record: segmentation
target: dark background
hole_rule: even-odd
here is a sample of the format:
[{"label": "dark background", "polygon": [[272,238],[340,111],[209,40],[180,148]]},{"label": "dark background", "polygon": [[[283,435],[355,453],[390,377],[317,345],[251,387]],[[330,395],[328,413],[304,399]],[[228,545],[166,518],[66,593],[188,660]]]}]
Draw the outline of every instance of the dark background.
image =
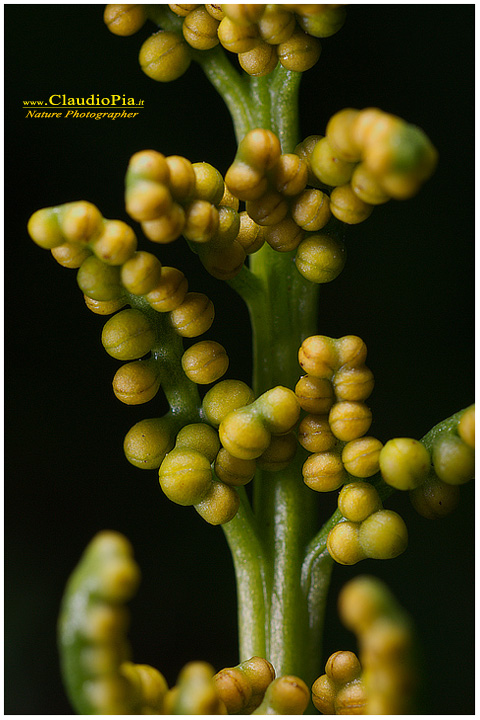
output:
[{"label": "dark background", "polygon": [[[144,579],[132,607],[131,637],[135,660],[158,666],[171,684],[186,661],[205,658],[217,668],[237,663],[234,575],[221,529],[206,525],[193,510],[170,504],[159,490],[155,471],[138,471],[123,459],[122,438],[137,420],[157,413],[158,407],[126,407],[114,398],[110,384],[117,365],[99,344],[103,319],[86,310],[72,271],[63,268],[27,238],[26,225],[30,213],[41,207],[85,198],[98,205],[105,217],[127,219],[123,207],[123,176],[130,155],[145,147],[209,162],[225,172],[236,152],[229,118],[218,97],[196,66],[177,82],[161,86],[142,75],[137,60],[139,48],[152,29],[149,24],[131,38],[115,38],[103,26],[101,5],[5,5],[6,200],[5,265],[5,713],[10,714],[71,714],[60,680],[54,627],[64,585],[86,544],[100,528],[123,531],[133,543]],[[378,106],[423,127],[441,153],[438,171],[417,197],[405,203],[392,202],[375,210],[369,221],[349,231],[347,267],[334,283],[322,287],[318,332],[329,335],[358,334],[365,339],[377,385],[370,402],[375,417],[371,432],[383,441],[398,435],[420,437],[440,420],[473,401],[474,363],[474,154],[474,5],[351,5],[343,30],[324,41],[321,62],[303,77],[301,96],[301,136],[323,133],[328,118],[342,107]],[[387,504],[406,517],[411,539],[407,553],[388,563],[366,561],[352,568],[335,569],[323,655],[354,646],[354,639],[340,627],[335,610],[337,592],[347,578],[366,571],[382,576],[415,619],[425,658],[428,698],[425,714],[473,714],[474,566],[473,485],[465,486],[455,515],[433,523],[416,516],[404,494]],[[229,288],[207,277],[181,241],[161,249],[162,262],[180,267],[189,277],[191,290],[206,290],[216,304],[217,318],[209,335],[226,345],[231,361],[228,377],[250,379],[248,315]],[[73,96],[123,94],[146,100],[139,118],[113,121],[25,119],[22,100],[48,98],[53,92]]]}]

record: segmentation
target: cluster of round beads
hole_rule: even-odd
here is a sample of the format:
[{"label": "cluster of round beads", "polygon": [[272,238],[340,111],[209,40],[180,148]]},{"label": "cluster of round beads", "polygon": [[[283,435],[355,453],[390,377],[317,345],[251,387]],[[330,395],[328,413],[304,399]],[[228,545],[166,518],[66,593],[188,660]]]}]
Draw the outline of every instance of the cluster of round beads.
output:
[{"label": "cluster of round beads", "polygon": [[149,13],[149,5],[106,5],[104,21],[111,32],[121,36],[131,35],[142,27],[149,14],[162,28],[144,42],[140,51],[140,65],[147,75],[160,82],[168,82],[176,79],[186,72],[196,51],[207,51],[220,46],[237,57],[240,66],[249,76],[260,77],[270,74],[280,63],[285,69],[302,73],[315,65],[321,54],[320,38],[326,38],[336,33],[344,24],[346,13],[345,6],[324,4],[315,5],[297,4],[290,5],[206,4],[168,4],[170,15],[165,7],[163,14]]},{"label": "cluster of round beads", "polygon": [[322,492],[338,489],[348,478],[347,472],[355,477],[366,478],[378,473],[378,458],[382,443],[374,438],[364,437],[370,427],[372,419],[371,412],[365,402],[373,390],[374,384],[373,374],[365,365],[367,350],[365,343],[358,336],[345,336],[337,340],[320,335],[308,337],[299,349],[299,363],[307,373],[296,385],[295,392],[301,406],[307,413],[299,425],[299,443],[313,454],[308,457],[303,466],[303,475],[305,483],[314,490]]},{"label": "cluster of round beads", "polygon": [[338,502],[338,507],[345,520],[337,524],[329,533],[327,540],[327,548],[332,558],[337,562],[344,565],[353,565],[365,558],[380,559],[391,559],[403,553],[407,546],[408,540],[408,533],[404,521],[396,512],[384,509],[377,491],[374,486],[366,482],[356,482],[345,485],[339,493]]},{"label": "cluster of round beads", "polygon": [[240,143],[235,160],[226,173],[225,182],[233,195],[246,203],[246,211],[254,222],[264,228],[264,239],[277,252],[295,251],[295,262],[300,273],[309,280],[317,283],[328,282],[336,278],[343,268],[345,260],[345,252],[343,244],[333,233],[324,229],[331,217],[328,196],[320,190],[307,188],[308,176],[308,163],[297,153],[282,153],[278,137],[269,130],[258,128],[249,132]]},{"label": "cluster of round beads", "polygon": [[337,651],[328,658],[325,668],[325,674],[316,679],[312,687],[312,701],[316,708],[323,714],[329,715],[344,714],[363,714],[366,703],[366,695],[364,686],[361,676],[361,666],[357,657],[353,652],[345,651]]},{"label": "cluster of round beads", "polygon": [[141,224],[143,232],[152,241],[158,243],[170,243],[183,235],[197,254],[208,272],[219,279],[233,278],[241,269],[252,240],[253,223],[246,227],[238,212],[239,203],[226,189],[222,175],[208,163],[193,163],[181,156],[165,156],[153,150],[137,152],[131,159],[126,176],[126,209],[130,216]]},{"label": "cluster of round beads", "polygon": [[437,160],[437,152],[423,131],[398,117],[375,108],[360,110],[347,108],[336,113],[328,122],[325,136],[312,136],[304,141],[300,149],[304,158],[308,161],[312,179],[322,187],[330,188],[330,209],[333,216],[346,224],[356,224],[367,219],[376,205],[382,204],[393,198],[402,200],[413,196],[434,171]]},{"label": "cluster of round beads", "polygon": [[472,479],[475,473],[475,406],[471,406],[464,411],[454,426],[443,429],[436,433],[432,442],[425,443],[411,438],[394,438],[386,443],[380,454],[379,461],[381,474],[385,482],[396,489],[409,491],[411,502],[418,513],[429,519],[441,518],[451,513],[458,503],[460,486]]}]

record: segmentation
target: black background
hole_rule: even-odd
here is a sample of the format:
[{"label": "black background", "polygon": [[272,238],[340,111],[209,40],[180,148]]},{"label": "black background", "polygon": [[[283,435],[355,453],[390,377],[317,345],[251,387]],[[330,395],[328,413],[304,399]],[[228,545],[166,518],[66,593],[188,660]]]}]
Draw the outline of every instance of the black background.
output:
[{"label": "black background", "polygon": [[[10,714],[71,714],[60,681],[55,643],[55,624],[63,586],[83,549],[98,529],[111,528],[125,533],[133,543],[144,579],[132,607],[131,637],[136,661],[157,665],[172,684],[182,664],[193,658],[209,660],[216,668],[237,663],[234,575],[221,529],[208,527],[193,510],[173,506],[160,492],[155,474],[130,467],[122,454],[122,436],[138,419],[160,413],[158,405],[134,408],[121,405],[110,390],[117,364],[100,346],[102,319],[86,310],[72,271],[63,268],[27,238],[26,225],[30,213],[41,207],[85,198],[98,205],[105,217],[127,219],[123,207],[123,176],[130,155],[145,147],[209,162],[225,172],[235,153],[231,122],[218,96],[194,66],[177,82],[161,86],[143,75],[136,61],[140,45],[153,29],[149,24],[131,38],[115,38],[102,23],[102,5],[5,5],[6,105],[5,236],[5,713]],[[371,432],[383,441],[400,434],[419,438],[435,423],[473,401],[474,327],[473,5],[351,5],[343,30],[324,41],[321,62],[303,77],[301,95],[301,136],[323,133],[327,119],[340,108],[378,106],[424,128],[440,152],[439,170],[414,200],[378,207],[367,222],[349,231],[347,267],[334,283],[322,287],[318,331],[334,337],[356,333],[365,339],[377,385],[370,402],[375,417]],[[437,523],[418,518],[403,494],[387,504],[405,516],[411,537],[407,553],[390,562],[368,562],[334,571],[323,657],[340,648],[354,648],[354,639],[340,627],[335,610],[337,592],[347,578],[366,571],[383,576],[415,619],[424,653],[428,695],[426,714],[473,714],[473,641],[474,635],[473,485],[468,484],[455,515]],[[250,380],[248,314],[228,287],[207,277],[181,241],[161,249],[161,262],[178,266],[189,276],[191,289],[207,291],[218,311],[210,336],[225,344],[232,360],[228,376]],[[73,96],[124,94],[146,100],[141,116],[128,120],[26,119],[22,101],[48,98],[53,92]]]}]

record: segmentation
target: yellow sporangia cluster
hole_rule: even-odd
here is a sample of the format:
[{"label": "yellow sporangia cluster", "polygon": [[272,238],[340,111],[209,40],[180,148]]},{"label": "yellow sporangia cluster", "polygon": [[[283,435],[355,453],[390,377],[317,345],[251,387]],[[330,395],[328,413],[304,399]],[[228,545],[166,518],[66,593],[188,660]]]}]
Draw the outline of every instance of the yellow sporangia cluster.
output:
[{"label": "yellow sporangia cluster", "polygon": [[152,666],[132,663],[127,635],[129,616],[126,603],[132,599],[140,581],[140,571],[133,557],[131,545],[123,535],[112,531],[103,531],[94,537],[83,554],[68,583],[63,600],[59,623],[59,640],[62,650],[62,669],[68,692],[75,708],[80,714],[121,715],[198,715],[252,714],[302,714],[311,695],[301,678],[286,676],[275,679],[275,671],[270,662],[260,657],[252,657],[236,666],[225,668],[216,673],[210,663],[197,661],[187,663],[181,670],[174,685],[169,688],[164,676]]},{"label": "yellow sporangia cluster", "polygon": [[146,454],[148,462],[143,467],[152,467],[152,459],[160,460],[160,447],[163,454],[159,468],[160,486],[167,497],[178,505],[193,505],[204,520],[213,525],[229,522],[239,510],[239,498],[236,488],[247,484],[253,479],[257,467],[275,472],[287,466],[294,457],[297,447],[296,437],[292,430],[298,419],[299,409],[294,393],[286,388],[278,387],[268,391],[255,400],[253,391],[241,381],[224,380],[214,385],[205,395],[202,404],[202,413],[206,421],[185,426],[177,433],[174,447],[170,450],[171,424],[166,418],[138,423],[128,434],[125,443],[127,458],[132,455],[131,447],[135,447],[135,464],[142,467],[141,460]]},{"label": "yellow sporangia cluster", "polygon": [[347,481],[348,474],[361,478],[371,477],[379,470],[378,459],[382,444],[373,437],[364,437],[372,423],[372,414],[365,402],[372,392],[374,385],[373,373],[365,365],[367,347],[361,338],[351,335],[336,339],[318,335],[306,338],[300,347],[298,356],[300,365],[307,374],[300,379],[295,388],[295,392],[301,406],[307,413],[299,425],[299,442],[307,450],[312,453],[305,462],[302,469],[304,481],[313,490],[324,492],[335,490]]},{"label": "yellow sporangia cluster", "polygon": [[337,651],[328,658],[325,668],[325,674],[316,679],[312,687],[312,702],[320,713],[329,715],[344,714],[364,714],[366,702],[366,692],[361,676],[361,665],[356,655],[349,651]]},{"label": "yellow sporangia cluster", "polygon": [[362,669],[361,677],[366,699],[362,715],[403,715],[410,714],[415,706],[418,674],[415,661],[414,635],[410,620],[385,585],[377,578],[362,576],[352,580],[344,586],[339,597],[339,613],[343,624],[357,636],[359,648],[359,657]]},{"label": "yellow sporangia cluster", "polygon": [[77,282],[84,295],[87,306],[95,313],[104,315],[118,313],[106,323],[102,336],[102,341],[107,352],[118,359],[131,361],[121,366],[113,379],[113,389],[118,399],[127,404],[134,405],[147,402],[155,396],[160,386],[158,364],[154,349],[159,340],[147,313],[134,308],[116,312],[132,301],[128,295],[143,298],[152,310],[165,314],[169,327],[181,337],[194,338],[206,332],[212,325],[214,318],[214,305],[204,293],[188,292],[188,282],[183,272],[175,268],[164,266],[153,254],[137,250],[137,239],[132,229],[122,221],[104,219],[98,209],[92,203],[81,201],[43,209],[34,213],[28,223],[29,234],[37,244],[50,250],[57,261],[66,267],[78,268]]},{"label": "yellow sporangia cluster", "polygon": [[114,532],[105,531],[98,534],[88,546],[67,586],[59,621],[59,638],[63,651],[64,675],[69,693],[81,714],[157,714],[162,711],[164,698],[168,687],[163,675],[150,666],[133,664],[130,660],[131,653],[127,639],[129,617],[125,603],[131,599],[137,589],[140,577],[139,569],[133,558],[132,548],[124,536]]},{"label": "yellow sporangia cluster", "polygon": [[426,443],[410,438],[395,438],[387,442],[380,453],[379,461],[380,471],[385,482],[396,489],[409,491],[411,501],[415,509],[423,516],[429,519],[441,518],[453,511],[458,503],[460,486],[473,479],[475,472],[475,406],[472,405],[461,414],[455,426],[438,430],[431,442]]},{"label": "yellow sporangia cluster", "polygon": [[333,216],[346,224],[354,224],[364,221],[371,213],[376,205],[383,204],[392,198],[400,200],[412,197],[432,174],[437,164],[438,153],[423,131],[400,118],[376,108],[368,108],[361,110],[346,108],[332,116],[327,125],[325,137],[312,135],[304,141],[301,150],[309,163],[311,173],[321,186],[330,188],[330,209]]},{"label": "yellow sporangia cluster", "polygon": [[404,552],[408,543],[408,533],[404,521],[396,512],[384,509],[377,491],[374,486],[366,482],[353,482],[345,485],[339,493],[338,508],[345,520],[334,526],[327,536],[327,548],[330,555],[338,564],[352,565],[366,558],[379,559],[392,559]]},{"label": "yellow sporangia cluster", "polygon": [[240,202],[226,189],[222,174],[211,165],[203,162],[193,163],[181,156],[165,156],[153,150],[137,152],[131,159],[126,174],[126,209],[130,216],[140,223],[144,234],[154,242],[163,244],[172,242],[183,235],[210,274],[217,278],[226,280],[235,276],[242,268],[247,254],[257,250],[263,243],[261,228],[247,217],[245,212],[238,212]]},{"label": "yellow sporangia cluster", "polygon": [[[236,55],[241,68],[251,76],[258,77],[270,74],[280,63],[285,69],[300,72],[306,71],[315,65],[321,54],[320,38],[325,38],[334,34],[343,26],[347,12],[343,5],[325,4],[290,4],[278,5],[248,4],[168,4],[172,17],[183,19],[180,27],[174,31],[163,28],[145,41],[140,51],[140,64],[145,73],[157,81],[168,82],[177,79],[188,69],[195,51],[208,51],[220,45],[230,53]],[[104,21],[112,33],[124,36],[133,34],[142,27],[149,14],[149,5],[106,5]],[[172,26],[171,18],[151,16],[162,28],[162,22],[168,27]]]},{"label": "yellow sporangia cluster", "polygon": [[329,282],[339,275],[345,264],[345,250],[342,242],[331,233],[323,230],[331,217],[329,197],[318,188],[307,188],[308,178],[308,162],[298,153],[282,153],[279,139],[272,131],[260,128],[248,132],[239,145],[236,156],[225,177],[226,186],[234,196],[245,202],[246,212],[255,223],[264,228],[264,239],[277,252],[288,252],[296,250],[295,262],[300,273],[309,280],[316,283]]}]

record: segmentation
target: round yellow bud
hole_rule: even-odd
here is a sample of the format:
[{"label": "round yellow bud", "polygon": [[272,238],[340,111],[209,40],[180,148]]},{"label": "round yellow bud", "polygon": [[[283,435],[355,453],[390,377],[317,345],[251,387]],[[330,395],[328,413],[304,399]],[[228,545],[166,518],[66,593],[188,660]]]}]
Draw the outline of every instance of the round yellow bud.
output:
[{"label": "round yellow bud", "polygon": [[222,176],[218,170],[208,163],[204,162],[199,162],[192,165],[195,177],[195,185],[194,194],[196,199],[206,201],[215,205],[220,203],[224,193],[224,181]]},{"label": "round yellow bud", "polygon": [[93,240],[90,244],[91,249],[96,256],[105,263],[111,265],[122,265],[130,259],[136,251],[137,245],[137,239],[133,230],[125,222],[114,220],[105,222],[101,231]]},{"label": "round yellow bud", "polygon": [[368,517],[361,523],[359,531],[359,538],[360,544],[366,556],[375,559],[389,559],[394,558],[403,553],[407,546],[408,542],[408,532],[405,524],[402,518],[394,511],[381,509],[375,512]]},{"label": "round yellow bud", "polygon": [[288,252],[297,248],[304,236],[304,232],[296,223],[292,218],[287,216],[278,223],[267,227],[264,232],[264,237],[267,243],[275,250],[279,252]]},{"label": "round yellow bud", "polygon": [[168,211],[160,216],[150,220],[146,220],[141,223],[143,232],[151,241],[162,244],[167,244],[172,242],[179,238],[185,226],[186,221],[185,212],[182,206],[174,202]]},{"label": "round yellow bud", "polygon": [[272,169],[280,159],[281,153],[281,147],[279,139],[272,131],[261,128],[257,128],[248,132],[239,145],[238,152],[239,159],[260,171],[265,172]]},{"label": "round yellow bud", "polygon": [[165,456],[173,448],[173,436],[171,424],[166,418],[152,418],[140,421],[131,428],[126,435],[124,441],[124,452],[127,459],[132,465],[144,469],[154,469],[159,468]]},{"label": "round yellow bud", "polygon": [[359,524],[352,522],[346,521],[337,524],[329,533],[327,537],[327,549],[333,560],[342,565],[353,565],[362,560],[366,557],[359,543]]},{"label": "round yellow bud", "polygon": [[264,41],[272,45],[277,45],[288,40],[291,36],[296,26],[295,17],[292,13],[283,9],[282,5],[268,5],[264,13],[258,22],[258,29],[261,36]]},{"label": "round yellow bud", "polygon": [[265,42],[261,42],[249,51],[238,54],[238,61],[243,70],[253,77],[262,77],[271,73],[277,65],[278,59],[275,48]]},{"label": "round yellow bud", "polygon": [[355,653],[348,651],[337,651],[328,658],[325,668],[327,676],[339,684],[343,684],[351,682],[359,676],[361,672],[361,665]]},{"label": "round yellow bud", "polygon": [[221,422],[219,428],[219,434],[220,440],[224,448],[233,456],[242,459],[249,460],[258,458],[267,448],[270,442],[271,435],[261,419],[252,414],[251,410],[247,408],[243,408],[230,412]]},{"label": "round yellow bud", "polygon": [[81,243],[87,243],[91,241],[95,235],[101,231],[103,227],[104,221],[99,210],[91,203],[84,201],[66,204],[60,208],[59,223],[64,236],[67,241]]},{"label": "round yellow bud", "polygon": [[232,455],[224,448],[220,448],[215,461],[215,473],[220,481],[228,485],[235,486],[242,486],[250,482],[254,477],[256,470],[256,462],[254,459],[248,460],[237,458]]},{"label": "round yellow bud", "polygon": [[30,217],[27,228],[30,236],[35,243],[41,247],[47,249],[51,249],[63,244],[65,239],[58,225],[58,215],[53,208],[46,208],[37,211]]},{"label": "round yellow bud", "polygon": [[317,39],[305,34],[302,30],[299,29],[294,31],[290,37],[285,41],[277,45],[277,50],[279,59],[283,67],[288,70],[298,72],[304,72],[314,66],[317,62],[321,53],[321,44]]},{"label": "round yellow bud", "polygon": [[112,314],[116,312],[127,304],[126,298],[122,298],[110,301],[100,301],[94,300],[84,295],[85,305],[86,303],[87,308],[96,314],[103,315],[108,315]]},{"label": "round yellow bud", "polygon": [[325,336],[317,335],[306,338],[303,342],[299,350],[298,357],[300,366],[310,375],[317,378],[321,378],[330,379],[337,367],[338,363],[338,356],[336,344],[334,340]]},{"label": "round yellow bud", "polygon": [[472,448],[475,448],[475,406],[473,405],[464,412],[461,417],[458,424],[458,431],[459,435],[464,442]]},{"label": "round yellow bud", "polygon": [[345,265],[346,259],[346,249],[342,242],[324,233],[307,236],[299,245],[295,258],[295,263],[297,268],[301,275],[311,282],[319,284],[331,282],[341,273]]},{"label": "round yellow bud", "polygon": [[422,516],[428,519],[438,519],[448,516],[457,507],[460,496],[460,488],[456,485],[450,485],[440,480],[432,472],[428,477],[426,481],[409,493],[411,503],[416,511]]},{"label": "round yellow bud", "polygon": [[367,399],[373,390],[374,384],[374,380],[373,373],[365,366],[358,366],[354,367],[346,365],[336,371],[333,380],[333,384],[335,393],[337,400],[359,401]]},{"label": "round yellow bud", "polygon": [[302,409],[309,413],[320,415],[328,414],[334,402],[334,397],[333,388],[330,380],[323,378],[317,378],[307,374],[300,379],[295,388],[295,393]]},{"label": "round yellow bud", "polygon": [[193,423],[184,426],[178,433],[176,437],[175,447],[192,449],[202,453],[208,459],[210,463],[213,463],[220,449],[220,443],[217,432],[211,426],[204,423]]},{"label": "round yellow bud", "polygon": [[168,184],[170,175],[167,161],[164,155],[154,150],[145,150],[135,153],[130,159],[127,171],[127,185],[135,185],[140,180],[150,181],[157,184],[164,185]]},{"label": "round yellow bud", "polygon": [[308,170],[308,185],[317,187],[319,181],[314,174],[311,167],[311,157],[316,144],[322,139],[323,135],[311,135],[308,136],[296,146],[294,152],[302,158],[306,162]]},{"label": "round yellow bud", "polygon": [[325,674],[317,678],[312,687],[312,701],[317,710],[322,714],[331,715],[335,715],[335,700],[337,692],[337,688],[334,682]]},{"label": "round yellow bud", "polygon": [[286,675],[275,680],[268,686],[261,706],[256,710],[254,714],[281,714],[286,715],[291,714],[302,715],[306,709],[310,698],[310,693],[304,681],[297,677],[292,675]]},{"label": "round yellow bud", "polygon": [[136,309],[125,309],[108,320],[103,329],[101,338],[102,344],[109,355],[120,360],[134,360],[146,355],[153,347],[155,340],[155,330],[144,313]]},{"label": "round yellow bud", "polygon": [[202,405],[203,411],[207,420],[213,425],[218,427],[225,416],[235,410],[250,404],[254,401],[255,397],[252,389],[241,381],[235,380],[224,380],[219,382],[215,385],[205,394]]},{"label": "round yellow bud", "polygon": [[[234,22],[228,17],[224,17],[220,22],[217,31],[218,37],[220,42],[225,49],[231,52],[240,54],[247,52],[255,47],[260,41],[257,29],[255,25],[250,25],[241,26]],[[225,13],[225,8],[230,6],[221,6]]]},{"label": "round yellow bud", "polygon": [[369,408],[363,402],[356,402],[342,401],[334,404],[329,414],[329,421],[332,432],[338,439],[347,442],[357,439],[366,433],[370,427],[372,420],[372,414]]},{"label": "round yellow bud", "polygon": [[367,348],[365,342],[360,337],[351,335],[341,337],[337,341],[338,356],[339,362],[339,367],[341,367],[348,364],[349,366],[356,367],[363,365],[367,356]]},{"label": "round yellow bud", "polygon": [[319,230],[325,226],[331,218],[330,205],[328,196],[320,190],[312,188],[308,188],[302,192],[294,200],[291,207],[292,216],[295,223],[305,230],[310,232],[314,232]]},{"label": "round yellow bud", "polygon": [[332,214],[339,220],[347,224],[357,224],[367,219],[373,211],[373,206],[364,202],[354,193],[350,184],[346,184],[333,188],[330,198],[330,209]]},{"label": "round yellow bud", "polygon": [[254,221],[260,225],[265,226],[275,225],[281,222],[286,216],[289,210],[288,203],[282,195],[274,190],[267,190],[259,199],[255,200],[246,201],[246,211]]},{"label": "round yellow bud", "polygon": [[207,331],[212,325],[214,318],[214,306],[207,296],[201,293],[190,292],[186,294],[185,298],[180,305],[170,312],[170,323],[179,335],[183,337],[196,337]]},{"label": "round yellow bud", "polygon": [[165,82],[169,82],[178,78],[185,73],[189,66],[191,61],[191,57],[188,45],[183,40],[181,36],[176,33],[166,32],[161,30],[153,35],[144,42],[140,50],[139,59],[143,72],[156,81]]},{"label": "round yellow bud", "polygon": [[223,12],[222,7],[220,4],[205,4],[205,7],[207,11],[211,16],[220,21],[221,20],[225,17],[225,13]]},{"label": "round yellow bud", "polygon": [[129,36],[135,33],[142,27],[146,20],[144,6],[140,4],[127,4],[121,5],[109,4],[105,6],[104,17],[104,21],[108,28],[113,34],[121,36]]},{"label": "round yellow bud", "polygon": [[362,681],[360,679],[341,688],[338,693],[335,702],[335,714],[364,714],[367,704],[368,697],[366,689]]},{"label": "round yellow bud", "polygon": [[272,436],[268,447],[257,460],[258,467],[269,472],[277,472],[287,467],[295,456],[297,448],[297,440],[294,432],[290,432],[283,435],[276,436]]},{"label": "round yellow bud", "polygon": [[305,161],[296,154],[292,153],[287,153],[281,155],[271,172],[271,176],[275,189],[283,195],[290,196],[296,196],[304,190],[307,183],[308,167]]},{"label": "round yellow bud", "polygon": [[339,454],[333,451],[327,451],[311,455],[305,462],[302,469],[303,479],[306,485],[317,492],[329,492],[337,489],[346,481],[347,477]]},{"label": "round yellow bud", "polygon": [[298,21],[303,30],[309,34],[315,37],[323,38],[331,36],[340,30],[344,23],[346,18],[346,7],[337,5],[324,5],[319,7],[319,11],[314,14],[302,15],[298,15]]},{"label": "round yellow bud", "polygon": [[166,157],[166,163],[169,170],[169,178],[168,183],[170,191],[174,199],[179,202],[183,202],[192,199],[195,187],[195,175],[192,164],[189,160],[181,156],[173,156]]},{"label": "round yellow bud", "polygon": [[195,504],[195,509],[205,521],[212,525],[222,525],[232,520],[238,511],[240,503],[240,499],[235,488],[227,486],[224,483],[213,480],[210,488],[206,495],[199,503]]},{"label": "round yellow bud", "polygon": [[325,185],[336,187],[348,183],[352,175],[355,165],[354,163],[343,160],[336,156],[334,151],[327,137],[323,137],[314,147],[310,160],[311,169],[318,180]]},{"label": "round yellow bud", "polygon": [[196,450],[183,448],[176,448],[166,455],[159,469],[159,480],[162,490],[171,501],[184,506],[193,505],[201,501],[212,486],[212,473],[209,460],[204,454]]},{"label": "round yellow bud", "polygon": [[207,11],[204,6],[201,5],[191,10],[186,16],[182,26],[183,36],[190,46],[198,50],[208,50],[218,45],[219,41],[217,34],[217,30],[219,25],[219,21],[212,17]]},{"label": "round yellow bud", "polygon": [[162,269],[162,265],[155,255],[144,251],[138,251],[128,260],[123,265],[121,269],[121,280],[123,285],[129,293],[136,295],[144,295],[151,291],[157,284],[160,280]]},{"label": "round yellow bud", "polygon": [[327,415],[307,415],[302,420],[299,426],[298,435],[298,442],[307,450],[314,453],[323,452],[333,449],[338,441],[330,430]]},{"label": "round yellow bud", "polygon": [[209,384],[214,382],[224,375],[228,368],[229,360],[225,350],[219,343],[212,341],[201,341],[192,346],[183,354],[181,362],[183,370],[189,379],[199,384]]},{"label": "round yellow bud", "polygon": [[216,691],[220,698],[225,704],[228,714],[237,714],[245,710],[252,697],[252,688],[248,679],[239,667],[232,667],[223,669],[215,675],[214,679]]},{"label": "round yellow bud", "polygon": [[185,17],[193,10],[198,7],[198,4],[168,4],[169,8],[177,15],[181,17]]},{"label": "round yellow bud", "polygon": [[348,520],[357,523],[361,522],[374,512],[382,508],[382,504],[377,491],[373,485],[365,482],[354,482],[346,485],[341,489],[338,499],[338,508],[344,517]]},{"label": "round yellow bud", "polygon": [[185,212],[185,225],[183,229],[183,233],[186,238],[194,242],[203,243],[207,242],[213,238],[217,232],[219,225],[219,216],[217,208],[209,202],[204,200],[195,200],[186,207]]},{"label": "round yellow bud", "polygon": [[237,25],[242,26],[247,26],[256,23],[260,20],[266,9],[266,5],[262,4],[225,4],[221,6],[224,14]]},{"label": "round yellow bud", "polygon": [[183,272],[175,268],[166,266],[162,268],[160,278],[156,285],[146,294],[146,298],[152,308],[159,312],[169,312],[180,306],[184,301],[187,294],[188,286],[188,282]]},{"label": "round yellow bud", "polygon": [[262,197],[268,189],[268,182],[262,171],[240,160],[235,160],[228,170],[225,176],[225,182],[228,188],[233,195],[241,200],[256,200]]},{"label": "round yellow bud", "polygon": [[172,206],[172,198],[167,185],[155,181],[140,179],[127,185],[125,197],[126,209],[131,218],[139,222],[156,219],[169,211]]},{"label": "round yellow bud", "polygon": [[333,115],[328,122],[326,130],[326,134],[331,148],[338,158],[347,162],[358,162],[361,158],[361,151],[354,141],[352,135],[352,127],[359,114],[358,110],[346,108]]},{"label": "round yellow bud", "polygon": [[354,477],[367,478],[376,474],[380,470],[379,457],[383,446],[380,441],[372,437],[363,437],[351,441],[346,444],[342,452],[342,461],[348,473]]},{"label": "round yellow bud", "polygon": [[385,482],[395,488],[402,490],[412,490],[421,485],[426,479],[429,473],[431,464],[429,452],[421,442],[410,438],[396,438],[387,442],[380,452],[379,461],[380,471]]},{"label": "round yellow bud", "polygon": [[105,264],[99,259],[92,255],[85,259],[78,271],[77,276],[77,283],[84,294],[93,300],[106,301],[119,300],[124,293],[120,278],[120,270],[118,266],[113,266]]},{"label": "round yellow bud", "polygon": [[113,379],[113,389],[117,398],[126,404],[133,405],[142,404],[151,400],[156,394],[160,386],[160,381],[153,364],[147,361],[138,360],[126,364],[119,368]]},{"label": "round yellow bud", "polygon": [[243,248],[246,254],[252,254],[262,247],[265,241],[265,230],[251,219],[246,211],[239,212],[240,226],[236,239]]},{"label": "round yellow bud", "polygon": [[218,279],[227,280],[236,276],[241,270],[245,262],[246,254],[240,243],[234,241],[230,246],[219,251],[211,250],[210,252],[206,251],[202,259],[205,268],[212,276]]},{"label": "round yellow bud", "polygon": [[266,427],[272,434],[283,434],[291,430],[298,420],[300,412],[300,407],[294,392],[288,388],[282,386],[278,386],[265,392],[256,400],[255,404],[260,412]]},{"label": "round yellow bud", "polygon": [[446,435],[438,438],[433,446],[432,458],[435,471],[440,480],[451,485],[459,485],[464,484],[473,478],[475,473],[475,453],[473,449],[462,440],[459,436],[453,435]]},{"label": "round yellow bud", "polygon": [[75,269],[80,267],[86,258],[90,256],[91,252],[89,248],[83,245],[76,243],[65,242],[61,245],[55,247],[51,249],[51,254],[58,263],[64,267]]},{"label": "round yellow bud", "polygon": [[384,190],[377,178],[367,169],[364,163],[360,163],[354,170],[351,180],[351,186],[353,191],[358,198],[364,202],[371,205],[377,205],[382,204],[388,201],[390,197]]}]

